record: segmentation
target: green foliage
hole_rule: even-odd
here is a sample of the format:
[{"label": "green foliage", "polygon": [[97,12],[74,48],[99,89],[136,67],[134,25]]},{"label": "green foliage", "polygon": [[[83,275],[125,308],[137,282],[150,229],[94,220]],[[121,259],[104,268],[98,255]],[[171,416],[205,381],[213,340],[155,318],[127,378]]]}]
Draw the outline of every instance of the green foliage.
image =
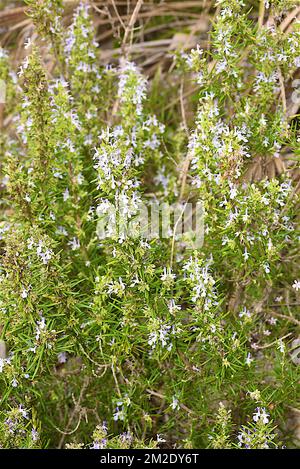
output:
[{"label": "green foliage", "polygon": [[[0,333],[7,352],[0,355],[0,445],[5,448],[35,448],[56,447],[79,448],[156,448],[160,446],[230,448],[271,448],[294,444],[285,422],[291,409],[297,407],[298,363],[291,350],[299,333],[299,216],[299,196],[293,172],[299,168],[300,138],[297,123],[288,116],[283,88],[300,64],[300,31],[283,32],[276,21],[279,8],[283,16],[291,1],[265,2],[275,18],[273,25],[257,27],[252,2],[224,0],[215,3],[221,8],[213,24],[209,47],[204,52],[200,47],[178,57],[173,78],[196,79],[198,108],[187,142],[178,115],[161,122],[152,112],[157,86],[161,87],[162,101],[171,91],[161,82],[151,88],[137,65],[123,57],[118,66],[101,67],[87,4],[79,5],[70,28],[61,25],[62,1],[28,1],[31,17],[55,56],[56,66],[50,79],[35,45],[28,44],[28,54],[19,72],[18,86],[14,86],[6,54],[0,53],[0,77],[9,83],[9,109],[14,109],[14,122],[1,143],[4,188],[1,208]],[[134,221],[139,204],[143,199],[163,203],[203,200],[205,233],[203,247],[195,249],[172,234],[169,238],[128,237],[113,231],[102,239],[96,226],[109,215],[109,205],[123,200],[116,216],[122,225]],[[282,160],[287,151],[294,156],[284,172]]]}]

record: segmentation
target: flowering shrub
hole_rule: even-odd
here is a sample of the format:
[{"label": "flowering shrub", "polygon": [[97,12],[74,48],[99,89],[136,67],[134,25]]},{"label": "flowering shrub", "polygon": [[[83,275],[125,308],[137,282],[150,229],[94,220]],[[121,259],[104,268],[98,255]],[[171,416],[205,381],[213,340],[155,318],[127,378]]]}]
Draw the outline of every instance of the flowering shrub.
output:
[{"label": "flowering shrub", "polygon": [[[299,376],[299,214],[299,183],[297,179],[300,151],[299,120],[290,113],[286,91],[300,63],[300,22],[285,30],[282,26],[296,2],[286,0],[261,2],[259,16],[249,1],[219,0],[208,46],[177,54],[173,77],[196,81],[197,112],[187,136],[179,115],[170,119],[162,110],[166,83],[161,83],[161,104],[154,105],[154,88],[126,51],[118,64],[102,66],[87,2],[79,5],[69,28],[62,23],[62,0],[28,1],[29,13],[57,66],[49,73],[36,43],[27,42],[27,55],[17,74],[10,70],[8,53],[0,49],[0,78],[7,83],[5,114],[14,117],[1,136],[2,190],[1,206],[0,377],[1,401],[0,424],[0,445],[4,448],[156,448],[160,447],[203,448],[274,448],[296,444],[288,422],[297,407]],[[203,206],[204,240],[201,248],[177,238],[174,230],[168,238],[129,237],[113,230],[100,237],[97,227],[104,217],[117,217],[121,225],[135,220],[140,202],[145,199],[164,204],[202,200]],[[112,215],[107,208],[120,202],[119,209]]]}]

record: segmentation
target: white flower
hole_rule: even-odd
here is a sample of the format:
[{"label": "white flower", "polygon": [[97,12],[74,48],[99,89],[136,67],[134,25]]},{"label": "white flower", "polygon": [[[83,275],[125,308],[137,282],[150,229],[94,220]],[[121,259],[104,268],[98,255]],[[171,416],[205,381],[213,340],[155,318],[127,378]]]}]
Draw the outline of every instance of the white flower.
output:
[{"label": "white flower", "polygon": [[285,345],[282,339],[279,339],[278,342],[278,350],[282,353],[286,352],[285,351]]},{"label": "white flower", "polygon": [[24,48],[26,49],[30,48],[32,44],[31,42],[31,38],[29,38],[31,37],[27,38],[24,44]]},{"label": "white flower", "polygon": [[23,418],[28,419],[28,411],[25,409],[24,409],[22,405],[21,406],[20,404],[18,409]]},{"label": "white flower", "polygon": [[169,351],[173,348],[172,340],[172,336],[175,336],[181,332],[181,330],[173,325],[167,324],[163,324],[162,320],[158,320],[157,323],[153,323],[152,326],[153,330],[149,334],[148,339],[148,343],[151,347],[153,351],[158,346],[165,348]]},{"label": "white flower", "polygon": [[92,445],[91,449],[101,449],[100,444],[99,442],[93,442],[93,447]]},{"label": "white flower", "polygon": [[230,199],[235,199],[238,193],[238,191],[236,187],[232,184],[230,182]]},{"label": "white flower", "polygon": [[116,407],[115,411],[113,415],[114,422],[115,421],[121,420],[123,421],[125,417],[123,407],[122,408],[120,411],[119,407]]},{"label": "white flower", "polygon": [[260,391],[256,389],[257,390],[252,391],[248,391],[247,394],[249,394],[250,398],[253,400],[257,401],[257,402],[261,400],[261,396]]},{"label": "white flower", "polygon": [[0,46],[0,59],[7,58],[8,56],[7,52],[2,48]]},{"label": "white flower", "polygon": [[[48,264],[48,263],[51,259],[53,255],[53,251],[51,249],[45,248],[44,244],[42,240],[39,240],[36,251],[37,255],[42,259],[43,264]],[[32,240],[30,240],[30,244],[31,248],[33,247]],[[45,249],[44,251],[42,250]]]},{"label": "white flower", "polygon": [[164,282],[168,282],[172,281],[176,278],[176,274],[173,274],[171,268],[168,268],[164,267],[164,272],[161,276],[161,280]]},{"label": "white flower", "polygon": [[63,200],[66,201],[68,200],[70,196],[69,194],[69,190],[67,187],[63,194]]},{"label": "white flower", "polygon": [[29,285],[28,289],[26,289],[24,288],[21,294],[21,296],[23,299],[27,298],[29,291],[30,287]]},{"label": "white flower", "polygon": [[180,409],[180,405],[178,400],[174,395],[172,399],[171,408],[174,410],[178,410]]},{"label": "white flower", "polygon": [[180,305],[176,305],[176,304],[174,299],[170,299],[168,303],[168,308],[170,313],[173,314],[177,311],[181,310],[181,306]]},{"label": "white flower", "polygon": [[74,251],[80,248],[80,241],[75,237],[73,237],[73,239],[69,241],[68,245],[70,246],[73,251]]},{"label": "white flower", "polygon": [[248,212],[248,208],[246,208],[245,213],[242,217],[243,221],[246,223],[248,222],[250,217],[249,216]]},{"label": "white flower", "polygon": [[247,250],[247,248],[245,248],[245,250],[243,254],[244,259],[245,261],[248,260],[249,256],[249,254]]},{"label": "white flower", "polygon": [[251,318],[251,312],[245,307],[240,311],[239,316],[239,317],[243,318],[244,317]]},{"label": "white flower", "polygon": [[0,358],[0,373],[2,373],[3,369],[6,364],[10,364],[10,358],[4,359],[6,358]]},{"label": "white flower", "polygon": [[120,276],[118,281],[111,281],[107,286],[107,292],[109,295],[113,294],[122,295],[125,290],[126,286],[123,281],[122,276],[121,278]]},{"label": "white flower", "polygon": [[253,360],[253,358],[252,358],[250,353],[248,353],[248,354],[245,361],[248,366],[250,366]]},{"label": "white flower", "polygon": [[58,363],[62,364],[67,362],[67,353],[65,352],[60,352],[58,355]]},{"label": "white flower", "polygon": [[299,291],[300,289],[300,280],[295,280],[292,286],[296,291]]},{"label": "white flower", "polygon": [[275,325],[277,323],[277,319],[273,317],[272,316],[269,320],[269,324],[271,325]]},{"label": "white flower", "polygon": [[142,104],[144,97],[145,99],[146,91],[147,81],[142,75],[135,64],[126,60],[122,60],[120,67],[120,78],[119,82],[118,95],[121,102],[125,103],[129,102],[133,103],[136,107],[136,111],[137,115],[142,115]]}]

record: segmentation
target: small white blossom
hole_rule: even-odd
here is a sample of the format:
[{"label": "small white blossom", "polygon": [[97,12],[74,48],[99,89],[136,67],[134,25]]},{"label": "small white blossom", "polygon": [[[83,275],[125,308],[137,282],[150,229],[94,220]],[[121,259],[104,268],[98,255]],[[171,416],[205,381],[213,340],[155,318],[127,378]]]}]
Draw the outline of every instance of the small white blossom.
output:
[{"label": "small white blossom", "polygon": [[21,293],[21,297],[24,299],[26,299],[28,296],[29,291],[31,287],[30,286],[26,289],[24,288]]},{"label": "small white blossom", "polygon": [[72,240],[69,241],[68,245],[71,247],[72,251],[78,250],[80,247],[80,242],[78,238],[74,237],[73,236]]},{"label": "small white blossom", "polygon": [[263,423],[263,424],[267,424],[269,421],[269,415],[266,411],[265,408],[262,408],[258,407],[253,415],[253,421],[257,423],[259,421]]},{"label": "small white blossom", "polygon": [[174,395],[172,399],[171,408],[174,410],[178,410],[180,409],[180,405],[178,400]]},{"label": "small white blossom", "polygon": [[252,358],[250,353],[248,353],[245,361],[248,366],[250,366],[253,361],[253,358]]}]

